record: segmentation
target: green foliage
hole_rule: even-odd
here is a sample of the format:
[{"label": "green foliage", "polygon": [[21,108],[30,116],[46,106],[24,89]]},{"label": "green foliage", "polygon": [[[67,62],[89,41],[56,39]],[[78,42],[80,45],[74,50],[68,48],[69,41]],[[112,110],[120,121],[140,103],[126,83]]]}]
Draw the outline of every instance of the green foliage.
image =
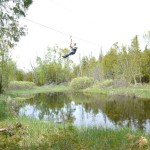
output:
[{"label": "green foliage", "polygon": [[[82,145],[82,141],[80,141],[78,134],[78,129],[75,127],[71,125],[67,126],[65,128],[63,127],[57,129],[57,132],[53,133],[50,138],[51,140],[51,148],[53,149],[57,149],[62,148],[66,150],[76,150],[81,149],[85,146]],[[54,138],[51,138],[52,137]]]},{"label": "green foliage", "polygon": [[11,49],[15,46],[18,41],[19,43],[20,38],[25,35],[25,27],[21,27],[18,20],[22,17],[25,17],[26,12],[31,4],[32,4],[32,0],[27,0],[21,1],[23,0],[12,1],[4,0],[0,2],[0,93],[2,93],[7,86],[8,85],[9,77],[9,67],[8,63],[10,55],[9,54]]},{"label": "green foliage", "polygon": [[30,71],[24,74],[24,81],[34,82],[33,81],[33,73],[34,72]]},{"label": "green foliage", "polygon": [[16,80],[19,81],[23,81],[24,77],[24,73],[23,70],[19,70],[21,69],[17,70],[16,69],[15,77],[16,75]]},{"label": "green foliage", "polygon": [[92,78],[84,77],[77,77],[79,78],[75,78],[71,81],[70,86],[71,89],[76,90],[85,89],[93,85],[94,84],[94,80]]},{"label": "green foliage", "polygon": [[0,148],[3,149],[21,149],[24,138],[26,134],[26,130],[22,125],[21,123],[15,123],[17,124],[6,127],[2,127],[1,125],[1,129],[4,131],[1,131],[0,138]]},{"label": "green foliage", "polygon": [[14,1],[3,0],[0,4],[1,11],[0,20],[1,18],[0,27],[0,33],[1,31],[0,37],[1,41],[1,46],[7,48],[12,48],[14,46],[14,42],[18,42],[21,36],[25,35],[24,28],[25,27],[20,27],[18,21],[20,18],[21,17],[25,17],[26,12],[31,4],[32,4],[32,0],[28,0],[22,1],[23,0]]},{"label": "green foliage", "polygon": [[117,67],[118,52],[118,43],[116,43],[113,45],[114,46],[110,48],[110,50],[105,56],[102,61],[104,70],[105,78],[108,79],[114,79],[116,77]]},{"label": "green foliage", "polygon": [[35,83],[26,81],[13,81],[9,83],[8,89],[11,90],[17,90],[26,89],[30,89],[35,87]]},{"label": "green foliage", "polygon": [[142,63],[141,59],[142,61],[141,56],[141,49],[140,51],[138,36],[136,35],[131,41],[131,46],[129,48],[129,54],[128,52],[129,58],[129,64],[130,62],[129,70],[132,77],[132,81],[133,79],[135,86],[137,83],[137,78],[139,78],[139,82],[141,83],[141,67]]},{"label": "green foliage", "polygon": [[[101,49],[98,60],[94,56],[90,55],[89,57],[85,56],[80,58],[80,63],[77,65],[70,60],[70,58],[62,59],[62,54],[68,52],[68,49],[61,49],[56,46],[52,48],[48,47],[47,52],[43,58],[37,57],[37,67],[32,66],[33,71],[26,73],[16,68],[15,64],[10,64],[10,70],[11,70],[9,74],[13,74],[11,80],[33,81],[36,85],[57,85],[61,83],[65,83],[69,82],[74,78],[82,77],[86,76],[90,78],[93,78],[96,82],[105,80],[110,79],[114,80],[114,86],[121,86],[121,85],[125,86],[129,83],[140,83],[144,82],[148,83],[150,81],[149,77],[150,71],[150,49],[146,46],[144,51],[141,51],[138,40],[138,36],[136,36],[131,40],[131,44],[128,46],[123,45],[119,47],[117,42],[113,44],[109,51],[103,57]],[[8,72],[2,76],[2,81],[7,80],[7,76]],[[3,64],[6,69],[5,62],[4,64]],[[15,71],[13,72],[12,67]]]},{"label": "green foliage", "polygon": [[[3,99],[2,101],[0,97],[0,120],[4,119],[5,117],[6,119],[7,114],[6,109],[7,111],[7,106],[5,101]],[[1,97],[2,97],[2,96],[1,95]]]},{"label": "green foliage", "polygon": [[78,128],[71,125],[64,125],[66,126],[56,124],[55,126],[50,123],[38,121],[30,119],[30,122],[28,118],[28,120],[24,121],[21,123],[12,123],[11,127],[2,125],[0,126],[2,129],[6,127],[7,131],[0,134],[0,147],[3,149],[15,149],[19,150],[24,149],[29,149],[33,150],[40,149],[48,149],[61,150],[59,149],[68,150],[79,150],[83,149],[87,150],[108,149],[115,150],[119,148],[120,147],[123,149],[131,149],[135,150],[137,149],[141,150],[145,150],[150,148],[149,142],[150,136],[147,134],[138,130],[134,131],[130,129],[126,128],[111,129],[98,127],[86,127],[88,128],[82,127]]},{"label": "green foliage", "polygon": [[113,80],[111,79],[107,79],[109,80],[103,80],[105,81],[95,83],[93,86],[94,87],[98,88],[109,87],[113,85]]},{"label": "green foliage", "polygon": [[[63,60],[62,61],[61,52],[62,50],[56,46],[57,47],[49,48],[47,49],[47,53],[45,55],[43,59],[39,57],[37,57],[37,66],[34,70],[33,75],[34,81],[37,85],[52,84],[58,84],[63,82],[67,82],[70,81],[72,73],[71,71],[72,71],[71,67],[73,63],[70,62],[68,58]],[[67,50],[65,49],[64,49],[65,51]]]},{"label": "green foliage", "polygon": [[1,94],[0,97],[0,121],[2,121],[6,119],[7,119],[7,118],[12,116],[12,114],[14,114],[13,106],[12,103],[11,103],[9,98],[11,97]]},{"label": "green foliage", "polygon": [[129,85],[129,83],[125,80],[114,80],[113,83],[113,87],[116,88],[123,87],[121,88],[125,87],[128,87]]},{"label": "green foliage", "polygon": [[[65,122],[61,124],[54,123],[47,121],[43,121],[37,120],[33,118],[19,117],[9,118],[4,121],[0,121],[0,149],[17,149],[15,150],[28,149],[34,150],[39,149],[52,149],[57,150],[61,149],[70,150],[79,150],[84,149],[88,150],[107,149],[116,150],[119,146],[123,149],[144,150],[150,149],[150,135],[145,133],[144,131],[134,130],[127,128],[121,128],[111,129],[99,127],[75,127]],[[113,105],[110,103],[108,111],[110,112],[112,105],[116,107],[117,103]],[[2,108],[4,113],[6,104],[1,104],[5,107],[0,108],[0,114]],[[122,109],[123,113],[125,111]],[[149,89],[149,87],[146,88]],[[138,90],[141,91],[141,89]],[[109,101],[112,102],[114,101]]]}]

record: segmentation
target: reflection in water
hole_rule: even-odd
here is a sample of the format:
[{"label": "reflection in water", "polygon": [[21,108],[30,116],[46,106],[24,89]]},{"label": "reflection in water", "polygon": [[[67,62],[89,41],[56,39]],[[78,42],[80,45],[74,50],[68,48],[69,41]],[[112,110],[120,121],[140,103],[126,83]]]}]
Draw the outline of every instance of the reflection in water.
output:
[{"label": "reflection in water", "polygon": [[27,100],[25,106],[19,109],[19,115],[33,116],[38,119],[47,120],[51,120],[55,122],[63,122],[65,121],[70,122],[77,126],[81,126],[82,125],[86,126],[95,125],[99,125],[105,127],[109,127],[113,128],[119,125],[124,126],[128,126],[128,127],[144,129],[148,132],[150,131],[150,101],[148,100],[135,99],[131,99],[123,97],[110,97],[102,95],[84,95],[80,93],[73,94],[55,93],[49,93],[45,94],[41,93],[40,94],[36,94],[34,98]]}]

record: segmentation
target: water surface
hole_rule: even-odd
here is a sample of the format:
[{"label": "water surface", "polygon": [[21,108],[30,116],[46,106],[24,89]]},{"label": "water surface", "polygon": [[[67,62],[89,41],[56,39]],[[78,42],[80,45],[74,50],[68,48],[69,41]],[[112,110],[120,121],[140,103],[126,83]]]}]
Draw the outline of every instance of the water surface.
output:
[{"label": "water surface", "polygon": [[70,122],[74,125],[79,126],[85,125],[83,126],[94,126],[92,125],[107,127],[114,128],[118,126],[127,126],[133,128],[137,128],[145,130],[150,133],[150,100],[139,99],[131,98],[120,96],[107,96],[98,94],[86,95],[79,93],[70,94],[60,93],[39,93],[41,94],[36,94],[34,98],[29,99],[25,102],[24,106],[19,108],[19,115],[31,116],[41,120],[52,121],[59,123]]}]

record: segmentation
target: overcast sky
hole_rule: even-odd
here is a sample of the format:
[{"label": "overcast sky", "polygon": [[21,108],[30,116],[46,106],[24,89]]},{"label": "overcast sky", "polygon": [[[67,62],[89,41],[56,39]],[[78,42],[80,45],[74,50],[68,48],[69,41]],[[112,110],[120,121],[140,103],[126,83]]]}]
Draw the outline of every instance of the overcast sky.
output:
[{"label": "overcast sky", "polygon": [[28,29],[28,34],[22,38],[13,52],[13,57],[17,62],[18,66],[26,69],[30,68],[30,63],[34,63],[36,56],[42,56],[46,51],[48,46],[52,47],[57,44],[61,48],[69,48],[70,40],[70,35],[74,36],[73,37],[73,41],[77,43],[78,49],[76,55],[70,57],[73,61],[77,61],[80,55],[89,55],[92,53],[95,57],[99,53],[101,46],[104,54],[108,51],[108,50],[115,42],[119,42],[119,44],[126,44],[128,45],[132,38],[137,34],[141,38],[144,33],[150,30],[150,18],[149,20],[150,10],[149,8],[150,4],[150,0],[34,0],[31,6],[28,11],[25,19],[21,19],[20,22],[23,25],[27,25]]}]

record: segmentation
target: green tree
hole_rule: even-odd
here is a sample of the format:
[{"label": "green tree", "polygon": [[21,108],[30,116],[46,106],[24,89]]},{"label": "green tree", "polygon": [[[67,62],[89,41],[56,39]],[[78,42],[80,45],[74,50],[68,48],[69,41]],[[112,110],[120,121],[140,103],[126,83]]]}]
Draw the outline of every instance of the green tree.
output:
[{"label": "green tree", "polygon": [[142,53],[141,58],[141,60],[142,64],[141,62],[142,66],[141,64],[142,72],[142,82],[144,82],[148,83],[150,80],[150,49],[147,48],[147,45]]},{"label": "green tree", "polygon": [[7,67],[6,65],[7,68],[7,72],[6,70],[9,81],[17,80],[16,79],[16,73],[18,69],[17,70],[17,66],[15,62],[11,59],[9,59],[7,63]]},{"label": "green tree", "polygon": [[24,81],[34,82],[33,81],[33,72],[31,71],[27,71],[29,72],[24,73]]},{"label": "green tree", "polygon": [[89,76],[89,72],[90,74],[89,69],[90,69],[89,66],[89,60],[87,56],[83,56],[85,57],[82,57],[82,59],[80,63],[82,64],[80,64],[81,68],[81,72],[82,72],[81,76]]},{"label": "green tree", "polygon": [[57,47],[50,48],[48,47],[47,51],[43,59],[39,57],[37,57],[37,67],[33,69],[34,82],[39,85],[48,84],[54,83],[57,84],[68,81],[70,81],[72,77],[73,72],[72,70],[73,66],[73,62],[68,58],[64,59],[62,59],[62,55],[60,54],[64,53],[62,51],[66,52],[68,50],[66,49],[61,49],[56,46]]},{"label": "green tree", "polygon": [[129,48],[129,59],[130,65],[129,63],[130,67],[130,73],[134,82],[134,84],[137,84],[137,81],[138,79],[141,84],[141,76],[142,78],[141,67],[142,63],[141,62],[141,52],[138,39],[138,38],[137,34],[131,41],[131,46]]},{"label": "green tree", "polygon": [[21,69],[17,69],[16,72],[16,80],[19,81],[24,81],[24,71]]},{"label": "green tree", "polygon": [[0,93],[2,93],[3,89],[7,86],[8,80],[8,78],[6,78],[8,73],[7,63],[9,59],[9,53],[10,49],[12,49],[20,39],[20,37],[25,35],[25,27],[20,27],[18,22],[20,18],[21,17],[25,17],[26,12],[31,4],[32,4],[32,0],[16,0],[14,1],[4,0],[0,2]]},{"label": "green tree", "polygon": [[102,48],[101,51],[100,51],[97,63],[95,67],[95,79],[99,81],[102,81],[104,77],[103,64],[102,62],[103,60]]},{"label": "green tree", "polygon": [[117,44],[119,43],[114,43],[113,45],[105,56],[102,61],[103,65],[104,72],[105,78],[110,79],[115,79],[115,78],[117,71],[116,69],[117,65],[118,54],[117,53],[118,49],[118,45]]},{"label": "green tree", "polygon": [[44,64],[41,58],[39,57],[36,58],[37,67],[34,67],[33,70],[33,81],[38,85],[42,85],[46,83],[46,79],[45,75],[46,69]]},{"label": "green tree", "polygon": [[96,80],[99,75],[98,70],[97,61],[95,57],[93,56],[92,55],[89,59],[89,73],[90,77],[94,78]]},{"label": "green tree", "polygon": [[129,58],[127,46],[122,45],[118,54],[118,59],[117,63],[118,67],[118,72],[120,76],[121,81],[122,80],[126,80],[125,81],[130,83],[132,79],[131,73],[130,73]]}]

